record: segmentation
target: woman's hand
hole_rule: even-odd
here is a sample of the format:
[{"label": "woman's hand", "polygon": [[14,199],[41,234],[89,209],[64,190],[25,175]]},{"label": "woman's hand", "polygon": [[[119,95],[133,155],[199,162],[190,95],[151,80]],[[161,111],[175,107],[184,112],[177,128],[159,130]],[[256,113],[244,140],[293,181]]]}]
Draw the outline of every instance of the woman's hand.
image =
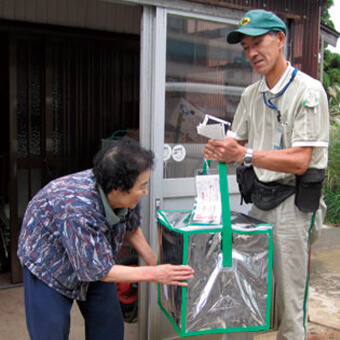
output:
[{"label": "woman's hand", "polygon": [[155,279],[154,281],[169,285],[187,286],[189,284],[186,282],[182,282],[185,280],[189,280],[193,278],[194,270],[190,266],[184,265],[178,265],[164,264],[162,265],[154,266],[155,274]]},{"label": "woman's hand", "polygon": [[110,271],[106,276],[101,279],[102,281],[113,282],[159,282],[165,284],[171,285],[188,286],[187,282],[183,282],[186,280],[189,280],[193,278],[194,270],[190,266],[184,265],[176,265],[166,264],[151,266],[139,266],[135,267],[115,264]]}]

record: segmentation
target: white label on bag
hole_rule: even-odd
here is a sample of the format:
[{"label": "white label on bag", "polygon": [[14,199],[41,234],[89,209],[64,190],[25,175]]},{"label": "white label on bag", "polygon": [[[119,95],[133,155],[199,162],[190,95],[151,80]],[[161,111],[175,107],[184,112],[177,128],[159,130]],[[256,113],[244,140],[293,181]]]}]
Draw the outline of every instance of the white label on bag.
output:
[{"label": "white label on bag", "polygon": [[211,222],[220,223],[221,217],[221,199],[220,194],[219,175],[206,175],[204,176],[196,176],[196,184],[197,196],[196,203],[194,211],[193,221],[197,222],[206,223]]}]

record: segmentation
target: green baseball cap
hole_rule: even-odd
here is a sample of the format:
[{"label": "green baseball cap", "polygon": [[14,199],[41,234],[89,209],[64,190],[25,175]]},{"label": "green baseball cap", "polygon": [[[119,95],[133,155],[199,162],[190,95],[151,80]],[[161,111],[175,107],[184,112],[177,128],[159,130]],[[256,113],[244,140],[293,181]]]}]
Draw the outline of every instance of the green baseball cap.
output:
[{"label": "green baseball cap", "polygon": [[255,36],[259,36],[267,33],[270,31],[282,31],[286,36],[286,25],[281,19],[271,12],[258,9],[260,10],[252,10],[247,12],[242,18],[239,23],[238,29],[230,32],[227,37],[227,42],[231,44],[235,44],[240,42],[243,35]]}]

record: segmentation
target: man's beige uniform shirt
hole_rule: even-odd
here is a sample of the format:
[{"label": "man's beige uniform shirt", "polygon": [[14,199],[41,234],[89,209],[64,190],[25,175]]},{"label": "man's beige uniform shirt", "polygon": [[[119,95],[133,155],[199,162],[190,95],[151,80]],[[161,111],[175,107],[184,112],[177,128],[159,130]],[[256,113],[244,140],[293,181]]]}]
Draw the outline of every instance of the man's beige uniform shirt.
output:
[{"label": "man's beige uniform shirt", "polygon": [[[294,79],[283,94],[272,101],[281,112],[281,125],[283,149],[302,146],[314,147],[312,158],[309,167],[322,169],[327,167],[328,155],[327,150],[329,139],[329,116],[327,96],[321,83],[302,72],[298,71]],[[275,132],[278,128],[277,111],[268,107],[264,102],[263,97],[264,92],[267,100],[279,94],[284,88],[291,78],[294,68],[289,64],[286,71],[279,81],[273,88],[269,89],[264,78],[246,88],[243,93],[233,121],[232,129],[236,134],[236,140],[247,140],[250,148],[263,151],[274,150],[274,142]],[[256,173],[260,181],[266,182],[277,181],[282,183],[294,185],[296,175],[255,168]]]}]

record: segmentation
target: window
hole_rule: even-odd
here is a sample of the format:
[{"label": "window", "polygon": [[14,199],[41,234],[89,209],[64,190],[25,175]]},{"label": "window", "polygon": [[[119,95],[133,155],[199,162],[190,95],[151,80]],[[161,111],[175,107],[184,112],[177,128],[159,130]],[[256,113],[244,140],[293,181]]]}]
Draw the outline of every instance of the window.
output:
[{"label": "window", "polygon": [[[227,33],[236,27],[231,24],[215,22],[194,18],[185,17],[169,14],[167,21],[165,107],[165,146],[174,151],[175,146],[181,147],[185,155],[185,159],[172,157],[165,160],[164,169],[164,178],[179,177],[189,177],[194,176],[196,171],[203,167],[203,150],[208,139],[196,134],[196,126],[203,121],[204,115],[208,114],[232,122],[243,88],[258,79],[258,75],[254,72],[244,53],[240,44],[231,45],[226,42]],[[231,168],[229,173],[234,172]]]}]

